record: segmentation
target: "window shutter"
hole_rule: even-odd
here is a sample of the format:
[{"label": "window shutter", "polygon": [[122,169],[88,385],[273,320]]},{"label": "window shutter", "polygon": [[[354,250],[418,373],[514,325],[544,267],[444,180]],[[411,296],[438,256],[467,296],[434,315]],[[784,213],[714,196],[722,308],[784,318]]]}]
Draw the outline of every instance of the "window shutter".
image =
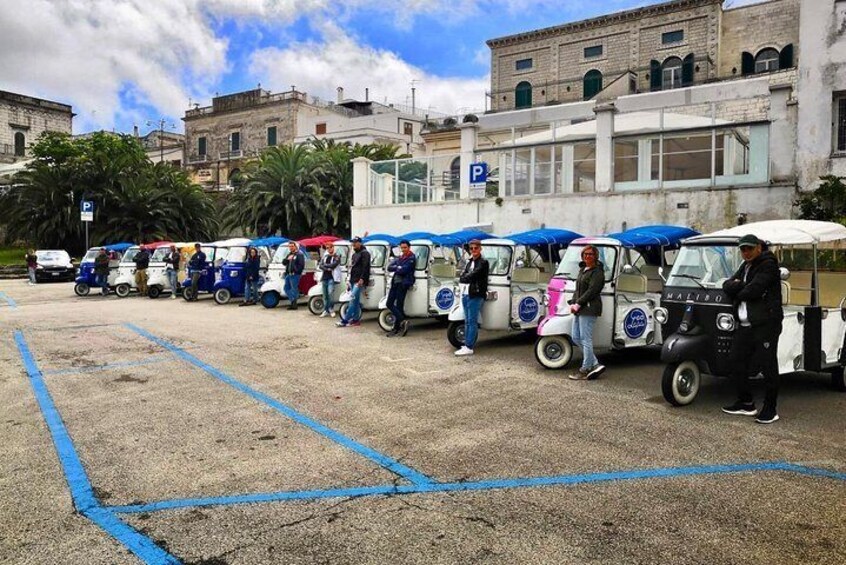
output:
[{"label": "window shutter", "polygon": [[660,91],[662,84],[662,77],[661,64],[655,60],[650,61],[650,87],[652,91]]},{"label": "window shutter", "polygon": [[690,54],[684,58],[682,66],[682,86],[688,86],[694,83],[694,55]]},{"label": "window shutter", "polygon": [[747,52],[743,52],[742,57],[741,74],[745,76],[746,75],[754,74],[755,68],[755,59],[752,54]]},{"label": "window shutter", "polygon": [[793,44],[789,44],[784,47],[780,53],[779,60],[779,69],[788,69],[794,67],[794,49]]}]

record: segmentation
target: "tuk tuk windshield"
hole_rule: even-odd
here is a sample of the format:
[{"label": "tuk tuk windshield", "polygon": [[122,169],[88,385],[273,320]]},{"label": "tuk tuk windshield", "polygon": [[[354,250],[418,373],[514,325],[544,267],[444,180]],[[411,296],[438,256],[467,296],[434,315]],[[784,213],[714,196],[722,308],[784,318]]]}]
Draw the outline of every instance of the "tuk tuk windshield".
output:
[{"label": "tuk tuk windshield", "polygon": [[371,258],[371,267],[379,268],[384,267],[387,251],[387,246],[379,245],[373,245],[371,246],[366,246],[366,247],[370,254]]},{"label": "tuk tuk windshield", "polygon": [[334,245],[335,252],[340,256],[340,266],[346,266],[350,250],[349,246],[345,245]]},{"label": "tuk tuk windshield", "polygon": [[163,262],[165,258],[171,251],[170,247],[158,247],[152,254],[150,261],[153,262]]},{"label": "tuk tuk windshield", "polygon": [[247,256],[248,248],[244,247],[232,247],[226,257],[226,261],[230,263],[236,263],[245,262]]},{"label": "tuk tuk windshield", "polygon": [[673,266],[667,281],[666,286],[710,289],[721,288],[724,281],[733,276],[742,262],[738,249],[732,246],[716,245],[711,246],[705,245],[689,245],[681,248]]},{"label": "tuk tuk windshield", "polygon": [[140,247],[133,247],[129,249],[123,256],[121,262],[126,263],[131,263],[134,261],[134,257],[140,252]]},{"label": "tuk tuk windshield", "polygon": [[[555,276],[562,277],[572,280],[576,280],[580,270],[580,264],[582,261],[582,251],[588,246],[584,245],[570,245],[567,249],[556,271]],[[597,250],[599,255],[598,260],[603,264],[605,281],[607,282],[613,279],[617,257],[618,249],[611,246],[593,245]]]},{"label": "tuk tuk windshield", "polygon": [[509,273],[512,261],[513,252],[511,246],[501,245],[482,245],[482,256],[489,262],[489,275],[496,276],[503,276]]},{"label": "tuk tuk windshield", "polygon": [[[288,245],[283,245],[278,247],[272,258],[271,263],[274,264],[283,264],[285,260],[288,256],[290,252]],[[300,250],[304,255],[307,259],[310,256],[306,249],[301,247]]]},{"label": "tuk tuk windshield", "polygon": [[430,248],[426,245],[411,245],[411,251],[415,256],[416,260],[415,265],[415,270],[426,270],[428,266]]},{"label": "tuk tuk windshield", "polygon": [[96,249],[91,249],[87,251],[86,255],[83,257],[82,262],[94,262],[96,258],[99,254],[100,250],[99,248],[94,248]]}]

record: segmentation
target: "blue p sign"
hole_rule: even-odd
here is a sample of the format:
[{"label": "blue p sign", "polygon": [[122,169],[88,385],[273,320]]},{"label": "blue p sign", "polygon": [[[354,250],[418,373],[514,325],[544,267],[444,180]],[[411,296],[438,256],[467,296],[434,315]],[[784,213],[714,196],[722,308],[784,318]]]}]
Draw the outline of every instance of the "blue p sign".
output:
[{"label": "blue p sign", "polygon": [[487,163],[474,163],[470,165],[470,184],[482,184],[486,183],[488,170]]},{"label": "blue p sign", "polygon": [[92,213],[94,212],[95,205],[93,201],[81,201],[80,206],[80,208],[81,212]]}]

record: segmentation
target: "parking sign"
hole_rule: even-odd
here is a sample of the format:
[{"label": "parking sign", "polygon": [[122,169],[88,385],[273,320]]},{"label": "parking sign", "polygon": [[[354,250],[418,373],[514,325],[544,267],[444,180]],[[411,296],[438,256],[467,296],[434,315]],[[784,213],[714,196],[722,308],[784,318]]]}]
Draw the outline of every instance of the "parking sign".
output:
[{"label": "parking sign", "polygon": [[485,198],[485,192],[487,179],[488,169],[487,163],[482,162],[478,163],[472,163],[470,166],[470,193],[469,195],[471,199],[481,199]]},{"label": "parking sign", "polygon": [[86,222],[93,222],[93,217],[95,206],[94,201],[81,201],[80,205],[81,215],[81,221]]}]

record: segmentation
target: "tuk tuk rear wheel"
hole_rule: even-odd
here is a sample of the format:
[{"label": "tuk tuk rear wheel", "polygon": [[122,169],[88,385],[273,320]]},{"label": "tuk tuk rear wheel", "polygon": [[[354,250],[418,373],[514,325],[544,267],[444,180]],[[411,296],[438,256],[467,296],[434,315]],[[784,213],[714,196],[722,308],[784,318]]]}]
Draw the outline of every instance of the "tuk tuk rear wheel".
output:
[{"label": "tuk tuk rear wheel", "polygon": [[831,378],[832,386],[836,391],[841,392],[846,392],[846,381],[844,378],[844,367],[840,366],[841,367],[837,367],[831,371]]},{"label": "tuk tuk rear wheel", "polygon": [[566,367],[572,359],[573,353],[573,347],[569,339],[563,335],[555,335],[553,336],[544,336],[537,339],[535,345],[535,355],[538,362],[544,367],[548,369],[560,369]]},{"label": "tuk tuk rear wheel", "polygon": [[461,348],[465,343],[465,325],[464,321],[452,321],[447,328],[447,337],[450,344],[456,348]]},{"label": "tuk tuk rear wheel", "polygon": [[378,322],[380,327],[383,331],[388,332],[393,330],[395,321],[395,316],[389,309],[384,309],[379,312]]},{"label": "tuk tuk rear wheel", "polygon": [[274,291],[268,291],[261,294],[260,299],[261,304],[266,308],[270,309],[274,308],[278,305],[280,301],[280,297],[278,293]]},{"label": "tuk tuk rear wheel", "polygon": [[81,282],[74,285],[74,291],[77,296],[87,296],[90,291],[90,287],[87,283]]},{"label": "tuk tuk rear wheel", "polygon": [[190,287],[184,287],[182,293],[182,297],[187,301],[191,300],[193,296],[193,289]]},{"label": "tuk tuk rear wheel", "polygon": [[131,291],[130,285],[123,283],[116,286],[115,291],[118,297],[123,298],[128,297]]},{"label": "tuk tuk rear wheel", "polygon": [[662,392],[664,397],[667,402],[674,406],[684,406],[693,402],[699,390],[701,379],[701,373],[697,364],[692,361],[685,361],[680,363],[671,363],[664,369],[662,380]]},{"label": "tuk tuk rear wheel", "polygon": [[214,293],[213,297],[216,303],[222,305],[226,304],[230,301],[231,297],[231,293],[228,289],[224,288],[218,288]]},{"label": "tuk tuk rear wheel", "polygon": [[154,299],[158,298],[161,294],[162,290],[160,286],[155,285],[148,288],[148,294],[149,298]]},{"label": "tuk tuk rear wheel", "polygon": [[324,312],[325,304],[322,296],[313,296],[309,298],[308,305],[309,311],[314,315],[319,315]]}]

